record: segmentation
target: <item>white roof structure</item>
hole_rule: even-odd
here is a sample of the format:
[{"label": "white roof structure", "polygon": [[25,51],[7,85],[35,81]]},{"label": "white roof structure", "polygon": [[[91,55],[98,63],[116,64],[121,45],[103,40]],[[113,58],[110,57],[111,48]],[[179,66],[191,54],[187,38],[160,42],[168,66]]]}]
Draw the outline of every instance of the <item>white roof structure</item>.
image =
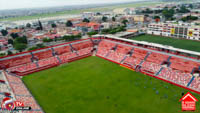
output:
[{"label": "white roof structure", "polygon": [[104,37],[120,40],[130,42],[138,44],[146,45],[156,47],[170,50],[175,51],[177,51],[183,53],[191,54],[196,56],[200,56],[200,52],[197,52],[183,49],[175,48],[174,47],[160,44],[145,42],[147,41],[139,41],[127,39],[121,38],[111,35],[95,35],[92,37]]}]

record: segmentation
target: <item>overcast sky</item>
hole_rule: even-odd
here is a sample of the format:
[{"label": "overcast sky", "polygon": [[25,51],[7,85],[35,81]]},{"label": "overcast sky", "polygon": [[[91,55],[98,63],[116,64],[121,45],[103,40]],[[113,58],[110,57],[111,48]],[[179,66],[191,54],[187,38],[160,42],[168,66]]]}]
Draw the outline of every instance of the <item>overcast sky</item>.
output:
[{"label": "overcast sky", "polygon": [[0,10],[7,9],[12,9],[25,8],[29,8],[44,7],[55,6],[72,5],[88,4],[101,3],[114,3],[121,2],[136,1],[140,1],[138,0],[0,0]]}]

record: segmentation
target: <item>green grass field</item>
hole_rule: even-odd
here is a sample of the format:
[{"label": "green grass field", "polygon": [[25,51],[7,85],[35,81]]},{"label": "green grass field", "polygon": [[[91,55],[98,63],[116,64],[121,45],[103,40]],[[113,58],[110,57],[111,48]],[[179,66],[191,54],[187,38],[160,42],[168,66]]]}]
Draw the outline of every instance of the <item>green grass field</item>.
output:
[{"label": "green grass field", "polygon": [[[34,96],[46,113],[176,113],[181,112],[181,104],[178,100],[182,97],[180,92],[188,92],[185,89],[175,86],[154,78],[133,71],[120,66],[116,64],[100,58],[96,57],[89,57],[84,59],[50,69],[39,72],[23,77],[23,80]],[[198,101],[196,113],[200,110],[200,103]],[[193,93],[197,99],[200,99],[200,95]]]},{"label": "green grass field", "polygon": [[125,4],[117,5],[109,6],[94,8],[83,9],[75,10],[70,10],[62,11],[54,13],[39,14],[31,16],[24,16],[16,17],[12,18],[0,19],[0,21],[13,21],[26,20],[35,19],[48,17],[52,17],[66,15],[80,14],[84,12],[101,12],[112,11],[113,9],[120,8],[136,7],[145,6],[150,6],[150,5],[152,6],[157,4],[161,4],[163,2],[147,2],[143,3],[139,2],[140,3],[135,3]]},{"label": "green grass field", "polygon": [[141,36],[140,36],[132,38],[134,40],[140,41],[144,41],[156,43],[161,44],[172,46],[176,48],[184,49],[189,50],[200,52],[200,43],[199,41],[187,40],[183,39],[179,39],[164,37],[160,36],[148,35],[143,35]]}]

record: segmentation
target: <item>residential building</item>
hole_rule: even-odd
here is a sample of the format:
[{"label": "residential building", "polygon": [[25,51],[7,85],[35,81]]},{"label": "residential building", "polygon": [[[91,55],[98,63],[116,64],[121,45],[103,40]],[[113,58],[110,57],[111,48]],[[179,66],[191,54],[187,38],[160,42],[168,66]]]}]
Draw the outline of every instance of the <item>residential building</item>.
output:
[{"label": "residential building", "polygon": [[185,23],[181,23],[177,24],[173,23],[152,23],[148,25],[147,34],[157,35],[171,37],[177,38],[181,38],[195,40],[200,40],[200,27],[198,26],[193,25]]},{"label": "residential building", "polygon": [[83,12],[82,17],[83,18],[91,19],[95,14],[96,13],[90,12]]},{"label": "residential building", "polygon": [[125,14],[127,15],[131,15],[136,14],[136,12],[134,8],[126,8],[124,11]]},{"label": "residential building", "polygon": [[146,17],[143,15],[133,15],[133,18],[134,22],[145,22],[146,21]]}]

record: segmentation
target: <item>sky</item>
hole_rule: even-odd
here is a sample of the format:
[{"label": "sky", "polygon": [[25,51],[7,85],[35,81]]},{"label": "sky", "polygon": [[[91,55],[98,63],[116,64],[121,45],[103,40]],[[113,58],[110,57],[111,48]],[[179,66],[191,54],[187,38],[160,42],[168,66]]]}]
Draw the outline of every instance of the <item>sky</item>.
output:
[{"label": "sky", "polygon": [[90,4],[107,3],[113,3],[124,2],[135,1],[139,1],[137,0],[0,0],[0,10],[9,9],[13,9],[26,8],[30,8],[45,7],[58,6],[73,5]]}]

